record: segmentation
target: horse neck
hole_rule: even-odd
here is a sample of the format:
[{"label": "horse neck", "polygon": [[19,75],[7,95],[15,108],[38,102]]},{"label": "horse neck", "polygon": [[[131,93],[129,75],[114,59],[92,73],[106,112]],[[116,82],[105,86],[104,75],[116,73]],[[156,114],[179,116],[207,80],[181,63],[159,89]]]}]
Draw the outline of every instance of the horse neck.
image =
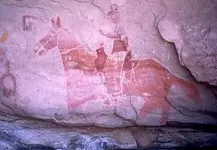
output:
[{"label": "horse neck", "polygon": [[[61,30],[59,32],[57,45],[60,53],[63,65],[65,71],[67,71],[70,69],[74,68],[73,65],[77,65],[78,68],[85,68],[90,70],[94,70],[95,69],[93,63],[93,62],[97,57],[95,52],[95,54],[91,54],[85,50],[81,43],[76,39],[74,35],[69,34],[66,30]],[[122,67],[123,62],[116,62],[107,58],[105,69],[108,70],[113,70],[120,71]]]},{"label": "horse neck", "polygon": [[92,63],[96,56],[92,55],[86,51],[82,45],[74,36],[75,35],[70,35],[70,34],[63,31],[62,30],[59,34],[58,47],[61,57],[63,65],[65,71],[67,71],[70,69],[75,68],[72,66],[77,65],[77,67],[82,68],[92,69],[93,67]]}]

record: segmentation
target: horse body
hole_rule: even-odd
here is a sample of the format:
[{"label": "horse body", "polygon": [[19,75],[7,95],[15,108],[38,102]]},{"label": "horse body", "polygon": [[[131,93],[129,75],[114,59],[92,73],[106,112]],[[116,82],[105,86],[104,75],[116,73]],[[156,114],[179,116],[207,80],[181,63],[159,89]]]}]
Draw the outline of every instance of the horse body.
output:
[{"label": "horse body", "polygon": [[[167,101],[167,96],[172,86],[173,85],[177,85],[181,86],[181,88],[186,90],[186,93],[188,97],[192,99],[196,103],[200,103],[200,94],[198,90],[194,85],[193,83],[189,82],[177,77],[171,73],[157,61],[153,59],[145,59],[140,61],[134,71],[135,72],[134,76],[137,83],[135,84],[134,85],[146,102],[144,104],[140,112],[141,116],[145,117],[146,115],[151,113],[152,111],[156,109],[156,108],[161,109],[162,113],[162,117],[161,118],[160,123],[163,124],[167,121],[168,117],[168,112],[170,111],[171,107],[169,103]],[[128,86],[131,87],[133,86]]]},{"label": "horse body", "polygon": [[[46,36],[41,39],[37,45],[39,45],[35,51],[37,55],[45,54],[49,50],[57,46],[61,56],[64,70],[67,74],[67,86],[68,94],[67,98],[69,111],[75,109],[91,100],[104,99],[111,97],[115,94],[122,94],[132,96],[141,96],[145,101],[143,106],[138,115],[144,117],[158,108],[162,110],[162,115],[160,123],[164,124],[168,117],[168,113],[171,107],[165,100],[172,85],[177,84],[181,85],[183,89],[186,89],[188,96],[196,102],[200,101],[199,91],[192,83],[176,77],[172,74],[164,67],[160,63],[153,59],[147,59],[136,61],[131,60],[132,57],[130,51],[126,55],[124,61],[113,62],[104,52],[103,46],[96,50],[96,54],[90,54],[90,52],[85,51],[83,47],[72,34],[72,36],[61,27],[59,16],[55,22],[52,18],[51,24],[53,29],[50,30]],[[102,81],[102,76],[105,80],[105,82]]]}]

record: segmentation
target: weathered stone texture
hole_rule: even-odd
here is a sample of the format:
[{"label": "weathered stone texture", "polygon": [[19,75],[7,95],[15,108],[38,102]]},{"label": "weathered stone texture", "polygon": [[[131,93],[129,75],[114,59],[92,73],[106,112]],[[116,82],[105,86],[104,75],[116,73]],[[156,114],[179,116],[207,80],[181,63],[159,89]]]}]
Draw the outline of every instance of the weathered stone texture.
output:
[{"label": "weathered stone texture", "polygon": [[177,1],[165,1],[165,10],[167,14],[163,20],[159,24],[159,30],[161,34],[164,39],[175,44],[179,56],[179,60],[181,64],[189,69],[196,80],[202,82],[206,82],[212,85],[217,85],[217,58],[216,60],[217,52],[217,42],[216,44],[217,36],[216,37],[217,29],[217,18],[216,14],[217,2],[212,0],[203,0],[199,2],[195,0]]},{"label": "weathered stone texture", "polygon": [[[0,111],[9,114],[51,120],[59,124],[73,126],[93,125],[112,128],[136,125],[159,126],[172,122],[206,124],[216,124],[217,103],[216,96],[206,87],[197,81],[207,82],[216,86],[216,39],[215,35],[216,29],[216,1],[207,0],[199,1],[165,1],[121,0],[117,1],[103,0],[86,1],[78,0],[63,0],[41,1],[32,0],[26,1],[0,0],[0,75],[1,79],[0,90],[1,102]],[[192,78],[191,73],[196,79]]]}]

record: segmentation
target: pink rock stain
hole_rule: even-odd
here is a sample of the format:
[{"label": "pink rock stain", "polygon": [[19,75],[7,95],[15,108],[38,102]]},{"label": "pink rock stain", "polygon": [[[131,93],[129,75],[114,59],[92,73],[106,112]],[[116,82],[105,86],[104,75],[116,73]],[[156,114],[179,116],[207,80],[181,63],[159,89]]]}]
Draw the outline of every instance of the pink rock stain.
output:
[{"label": "pink rock stain", "polygon": [[7,41],[8,37],[8,31],[6,29],[0,37],[0,43],[3,43]]},{"label": "pink rock stain", "polygon": [[[57,19],[51,19],[51,28],[47,35],[39,40],[37,49],[34,50],[37,55],[41,55],[54,48],[54,47],[58,47],[62,59],[63,67],[66,73],[68,73],[67,78],[68,100],[68,107],[70,111],[89,101],[97,99],[97,96],[102,96],[106,94],[113,95],[111,94],[119,93],[143,97],[146,102],[144,104],[139,113],[139,117],[145,117],[157,109],[161,109],[162,113],[160,121],[161,124],[165,124],[168,118],[168,113],[171,109],[170,105],[166,101],[166,97],[172,85],[179,85],[185,90],[187,95],[196,103],[200,103],[200,94],[197,88],[193,83],[184,80],[175,76],[171,73],[157,61],[153,59],[136,60],[132,61],[131,52],[128,52],[125,57],[124,61],[120,61],[116,63],[109,59],[104,51],[103,45],[96,50],[96,56],[92,55],[85,51],[81,44],[61,26],[60,19],[58,16]],[[105,77],[107,93],[100,92],[92,93],[95,87],[88,83],[87,83],[86,87],[81,87],[76,94],[75,88],[75,84],[81,78],[79,77],[77,81],[75,75],[70,75],[70,70],[76,70],[81,73],[76,76],[81,76],[82,76],[84,80],[89,77],[93,78],[99,76],[99,74]],[[115,41],[114,43],[113,52],[121,50],[117,49],[116,51],[115,47],[120,48],[121,45],[115,46],[115,42],[120,45],[121,41]],[[83,94],[77,96],[72,95],[73,91],[75,95],[79,92]],[[126,82],[120,82],[123,77]],[[149,96],[146,96],[148,92]]]}]

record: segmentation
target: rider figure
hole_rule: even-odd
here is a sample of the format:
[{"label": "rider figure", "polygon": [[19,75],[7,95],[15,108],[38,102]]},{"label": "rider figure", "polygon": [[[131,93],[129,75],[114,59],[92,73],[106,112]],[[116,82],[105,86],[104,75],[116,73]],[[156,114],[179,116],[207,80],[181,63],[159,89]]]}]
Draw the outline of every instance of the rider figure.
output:
[{"label": "rider figure", "polygon": [[128,40],[128,39],[125,32],[124,27],[120,25],[120,13],[118,9],[118,5],[117,4],[113,4],[110,6],[110,10],[107,14],[108,19],[113,27],[114,27],[114,31],[111,33],[107,32],[103,30],[99,30],[100,33],[105,36],[109,38],[114,39],[113,47],[112,52],[112,54],[115,53],[123,51],[129,51]]},{"label": "rider figure", "polygon": [[[125,32],[124,28],[120,23],[120,13],[117,4],[114,4],[110,5],[110,10],[107,14],[108,19],[110,22],[111,27],[113,27],[113,31],[108,32],[108,31],[103,30],[99,30],[100,34],[101,34],[106,37],[114,40],[112,49],[111,53],[114,57],[115,52],[117,55],[121,53],[119,52],[123,52],[125,58],[126,56],[126,54],[131,54],[130,51],[129,47],[128,38]],[[123,66],[116,66],[118,70],[120,69],[121,74],[118,74],[121,76],[117,76],[118,80],[117,78],[114,84],[113,82],[114,85],[112,88],[116,87],[114,86],[119,84],[120,84],[120,89],[113,89],[114,91],[110,93],[117,94],[121,94],[123,89],[121,84],[125,81],[124,76],[126,75],[122,74],[126,71],[124,69],[122,73]],[[108,80],[110,80],[114,79],[114,81],[116,77],[111,77],[109,78],[113,78]],[[112,93],[115,91],[120,91],[117,93]],[[117,60],[117,62],[119,61],[121,60]],[[131,59],[132,58],[128,59],[131,60]],[[117,57],[116,59],[118,59]],[[107,76],[109,76],[108,74]],[[119,82],[121,83],[118,83]]]}]

